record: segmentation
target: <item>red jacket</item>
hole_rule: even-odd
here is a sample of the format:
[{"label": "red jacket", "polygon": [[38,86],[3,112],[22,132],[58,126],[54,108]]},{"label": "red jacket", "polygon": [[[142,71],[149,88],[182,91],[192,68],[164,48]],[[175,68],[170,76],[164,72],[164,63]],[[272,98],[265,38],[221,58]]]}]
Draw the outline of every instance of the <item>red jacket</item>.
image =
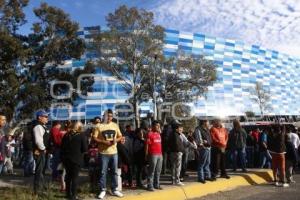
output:
[{"label": "red jacket", "polygon": [[56,147],[60,147],[61,146],[63,135],[64,137],[64,132],[57,128],[53,127],[50,131],[52,139],[53,139],[54,144]]},{"label": "red jacket", "polygon": [[227,145],[228,137],[228,133],[226,129],[222,127],[219,128],[213,127],[210,130],[210,132],[212,140],[212,146],[214,147],[225,148]]}]

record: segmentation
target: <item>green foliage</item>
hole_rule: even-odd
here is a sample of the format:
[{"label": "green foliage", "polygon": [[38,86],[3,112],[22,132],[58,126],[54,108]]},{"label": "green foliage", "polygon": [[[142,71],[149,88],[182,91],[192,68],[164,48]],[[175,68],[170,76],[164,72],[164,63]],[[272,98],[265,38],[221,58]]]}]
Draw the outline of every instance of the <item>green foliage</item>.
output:
[{"label": "green foliage", "polygon": [[22,42],[19,38],[15,33],[20,25],[24,24],[25,20],[25,16],[22,10],[25,5],[26,7],[28,0],[12,0],[8,1],[4,0],[0,0],[0,65],[0,103],[1,107],[0,108],[1,111],[7,114],[7,118],[10,120],[13,116],[14,110],[17,104],[16,99],[17,94],[22,81],[16,73],[16,69],[15,68],[18,62],[24,60],[26,52],[23,48]]},{"label": "green foliage", "polygon": [[190,101],[206,92],[208,86],[212,84],[216,79],[216,67],[212,62],[208,61],[203,58],[194,58],[190,56],[179,54],[180,59],[174,58],[165,58],[163,54],[163,45],[164,31],[163,27],[154,24],[153,19],[153,13],[140,9],[121,6],[114,13],[110,13],[106,19],[109,30],[103,32],[99,35],[95,37],[95,41],[91,48],[97,52],[99,56],[99,61],[98,66],[109,72],[119,80],[127,93],[132,95],[131,101],[134,105],[135,112],[138,103],[152,99],[160,98],[164,101],[177,102],[181,101],[186,102]]},{"label": "green foliage", "polygon": [[116,76],[120,80],[122,81],[124,89],[129,93],[133,92],[138,93],[141,88],[139,86],[147,75],[145,68],[153,64],[155,55],[162,53],[162,46],[164,33],[162,27],[153,24],[153,14],[144,10],[139,10],[136,8],[127,8],[126,6],[122,6],[113,13],[110,13],[106,19],[108,24],[109,30],[102,33],[100,36],[96,37],[94,46],[103,59],[99,59],[99,66]]},{"label": "green foliage", "polygon": [[255,117],[255,113],[251,111],[246,111],[245,114],[248,118],[252,118]]},{"label": "green foliage", "polygon": [[27,6],[29,0],[0,0],[0,30],[3,31],[5,30],[9,32],[14,33],[18,30],[18,27],[22,25],[26,22],[25,19],[25,15],[23,11],[23,8]]},{"label": "green foliage", "polygon": [[[12,118],[14,113],[19,116],[13,116],[20,119],[30,117],[36,109],[45,108],[49,108],[51,102],[58,101],[52,98],[50,94],[50,83],[54,81],[70,81],[75,87],[77,84],[77,79],[80,74],[93,72],[93,68],[89,64],[83,69],[76,70],[73,73],[65,72],[58,67],[63,64],[66,59],[79,59],[84,52],[85,48],[84,41],[77,36],[77,32],[79,29],[78,23],[71,20],[69,15],[59,8],[53,7],[43,3],[39,7],[34,9],[34,13],[38,20],[33,25],[33,32],[28,35],[17,35],[15,32],[19,26],[25,23],[25,16],[23,12],[23,7],[27,6],[28,0],[10,0],[8,1],[0,0],[0,23],[1,27],[0,32],[0,64],[1,68],[0,73],[0,77],[3,81],[0,84],[1,91],[0,110],[6,113],[8,120]],[[94,81],[89,79],[84,81],[83,89],[87,89]],[[65,92],[65,86],[56,86],[54,92]],[[72,103],[73,98],[66,100]],[[20,108],[16,113],[16,107]],[[75,93],[72,97],[76,97]]]},{"label": "green foliage", "polygon": [[159,82],[161,86],[155,90],[159,91],[164,102],[190,102],[196,99],[197,97],[202,96],[207,92],[208,86],[210,86],[215,82],[216,78],[216,65],[211,61],[204,59],[204,57],[193,57],[189,55],[185,55],[180,53],[177,58],[172,58],[162,63],[162,68],[165,70],[160,76]]},{"label": "green foliage", "polygon": [[128,8],[125,6],[120,6],[115,12],[108,15],[106,19],[109,30],[102,32],[99,36],[95,37],[95,42],[92,48],[94,48],[98,53],[100,55],[98,65],[99,66],[116,77],[120,82],[127,93],[132,95],[130,101],[134,106],[137,121],[138,115],[137,106],[139,99],[139,94],[141,94],[144,89],[142,86],[148,77],[148,68],[153,65],[157,56],[162,56],[162,52],[164,33],[164,29],[160,26],[153,24],[153,14],[142,9],[132,8]]},{"label": "green foliage", "polygon": [[30,37],[29,44],[32,49],[33,53],[33,57],[38,65],[41,62],[46,63],[51,62],[55,64],[60,64],[67,58],[80,58],[84,51],[84,41],[77,37],[77,32],[79,28],[78,23],[74,22],[70,19],[69,15],[62,10],[55,7],[49,6],[43,2],[39,8],[34,9],[34,13],[39,20],[39,22],[33,24],[33,28],[34,32]]}]

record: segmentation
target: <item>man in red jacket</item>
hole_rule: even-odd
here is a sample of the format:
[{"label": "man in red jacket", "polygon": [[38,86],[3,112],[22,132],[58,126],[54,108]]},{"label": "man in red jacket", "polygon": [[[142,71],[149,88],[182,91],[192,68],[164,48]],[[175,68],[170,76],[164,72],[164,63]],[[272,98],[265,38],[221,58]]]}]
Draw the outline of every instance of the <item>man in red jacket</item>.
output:
[{"label": "man in red jacket", "polygon": [[228,138],[228,133],[226,129],[222,127],[221,120],[217,119],[213,121],[213,126],[210,130],[211,137],[212,141],[212,147],[211,151],[212,157],[212,178],[216,178],[217,174],[218,176],[219,169],[221,169],[221,176],[219,177],[228,179],[230,178],[227,174],[225,168],[226,156],[225,152],[227,144]]}]

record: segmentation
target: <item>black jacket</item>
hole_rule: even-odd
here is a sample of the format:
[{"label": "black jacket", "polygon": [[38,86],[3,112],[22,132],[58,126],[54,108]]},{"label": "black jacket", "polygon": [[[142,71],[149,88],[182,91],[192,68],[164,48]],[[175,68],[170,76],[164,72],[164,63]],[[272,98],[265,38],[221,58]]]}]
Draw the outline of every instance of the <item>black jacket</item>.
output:
[{"label": "black jacket", "polygon": [[232,129],[230,132],[228,140],[228,148],[231,149],[239,149],[244,148],[246,147],[247,139],[247,135],[246,131],[242,128],[240,130]]},{"label": "black jacket", "polygon": [[132,159],[128,153],[128,152],[124,144],[122,144],[119,142],[117,143],[118,159],[118,167],[120,168],[122,164],[129,165],[132,163]]},{"label": "black jacket", "polygon": [[33,135],[31,130],[27,131],[25,131],[23,137],[22,144],[23,142],[23,150],[26,151],[33,151],[34,143]]},{"label": "black jacket", "polygon": [[185,150],[183,142],[181,138],[180,139],[180,134],[175,131],[172,133],[171,134],[169,140],[169,151],[172,152],[184,152]]},{"label": "black jacket", "polygon": [[278,132],[280,133],[274,133],[269,135],[268,146],[269,150],[272,152],[278,153],[282,153],[286,152],[285,139],[284,133],[282,132]]},{"label": "black jacket", "polygon": [[81,165],[83,160],[83,153],[87,152],[87,140],[84,134],[77,133],[73,132],[72,132],[65,134],[63,137],[61,147],[61,157],[63,162],[71,162],[78,165]]},{"label": "black jacket", "polygon": [[133,151],[134,155],[133,158],[133,162],[137,164],[143,164],[145,161],[145,141],[138,138],[135,138],[133,142]]},{"label": "black jacket", "polygon": [[286,160],[292,161],[295,164],[297,164],[298,160],[297,152],[292,142],[288,141],[284,144],[286,144],[286,152],[285,156]]}]

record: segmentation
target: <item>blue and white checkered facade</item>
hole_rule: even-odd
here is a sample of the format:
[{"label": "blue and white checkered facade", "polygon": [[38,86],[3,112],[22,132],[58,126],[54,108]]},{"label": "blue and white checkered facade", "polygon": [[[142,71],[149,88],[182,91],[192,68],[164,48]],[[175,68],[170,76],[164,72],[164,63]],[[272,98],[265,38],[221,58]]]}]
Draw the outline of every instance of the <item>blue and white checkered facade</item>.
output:
[{"label": "blue and white checkered facade", "polygon": [[248,45],[242,42],[238,41],[207,36],[202,34],[181,32],[174,30],[166,30],[164,54],[167,56],[174,56],[178,50],[184,51],[196,55],[201,55],[217,64],[217,82],[210,88],[206,98],[201,98],[195,105],[197,115],[222,116],[242,115],[247,111],[253,111],[260,114],[258,106],[250,100],[251,93],[248,91],[255,86],[256,82],[261,82],[266,89],[270,91],[271,97],[271,105],[272,109],[265,114],[284,115],[299,115],[300,111],[300,93],[298,89],[300,85],[299,77],[300,73],[300,59],[255,45]]},{"label": "blue and white checkered facade", "polygon": [[[261,82],[266,89],[270,91],[271,97],[271,103],[272,110],[266,112],[266,114],[273,115],[299,115],[300,111],[300,93],[298,89],[300,85],[300,59],[255,45],[248,45],[240,41],[218,38],[196,33],[181,32],[174,30],[166,30],[165,35],[164,56],[176,56],[178,50],[195,55],[203,55],[207,59],[212,60],[217,66],[217,80],[215,84],[208,88],[208,92],[205,97],[201,97],[197,102],[194,102],[195,114],[199,116],[226,116],[243,115],[247,111],[253,111],[260,114],[259,106],[250,100],[251,95],[249,91],[255,86],[256,82]],[[79,116],[83,118],[90,119],[101,114],[105,108],[112,108],[117,103],[122,103],[128,98],[121,86],[108,74],[97,68],[96,75],[98,77],[93,87],[94,91],[88,94],[88,99],[78,101],[79,107],[72,109],[72,117]],[[83,67],[87,60],[92,59],[97,55],[93,52],[86,52],[80,60],[67,61],[65,65],[60,67],[70,70]],[[91,40],[91,35],[100,31],[100,27],[87,27],[77,33],[79,36],[87,41]],[[104,98],[97,98],[104,92],[103,83],[104,78],[108,85],[114,85],[114,88],[108,88]],[[151,110],[151,105],[145,104],[141,106],[144,113]],[[112,91],[116,92],[121,95],[111,95]]]}]

